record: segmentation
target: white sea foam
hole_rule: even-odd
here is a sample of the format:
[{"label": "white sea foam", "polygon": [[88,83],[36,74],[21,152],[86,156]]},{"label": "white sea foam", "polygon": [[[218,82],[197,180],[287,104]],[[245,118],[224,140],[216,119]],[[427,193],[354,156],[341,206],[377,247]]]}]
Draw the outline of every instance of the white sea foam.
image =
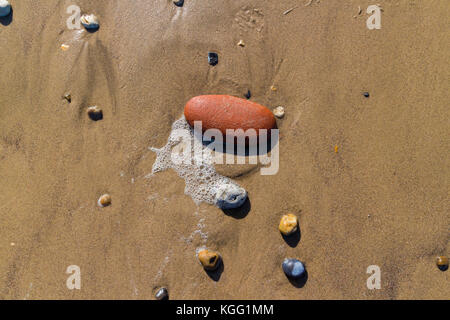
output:
[{"label": "white sea foam", "polygon": [[184,179],[186,184],[185,189],[185,194],[189,195],[197,205],[203,202],[216,205],[223,209],[229,209],[241,206],[247,198],[247,192],[232,180],[217,173],[213,165],[213,157],[210,149],[205,146],[194,136],[194,132],[183,115],[183,117],[175,121],[172,126],[172,130],[166,145],[160,149],[149,148],[158,155],[152,169],[152,175],[159,172],[169,169],[174,169],[180,177]]}]

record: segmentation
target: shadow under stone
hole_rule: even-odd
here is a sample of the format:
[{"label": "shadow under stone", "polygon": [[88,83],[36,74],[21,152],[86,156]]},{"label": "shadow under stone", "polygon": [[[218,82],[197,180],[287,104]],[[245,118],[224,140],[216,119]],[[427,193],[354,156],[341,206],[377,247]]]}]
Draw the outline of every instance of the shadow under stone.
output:
[{"label": "shadow under stone", "polygon": [[291,278],[286,276],[292,285],[297,288],[303,288],[306,284],[308,280],[308,273],[306,269],[304,274],[301,278],[295,279]]},{"label": "shadow under stone", "polygon": [[290,247],[294,248],[297,246],[301,239],[301,234],[300,227],[298,227],[296,232],[293,234],[289,236],[286,236],[282,234],[282,236],[284,240]]},{"label": "shadow under stone", "polygon": [[238,220],[244,219],[249,213],[251,210],[251,203],[249,198],[247,197],[246,201],[244,203],[241,207],[234,209],[224,209],[222,210],[226,215],[234,218]]},{"label": "shadow under stone", "polygon": [[217,282],[220,280],[221,276],[224,271],[224,264],[222,259],[220,259],[218,268],[216,270],[212,271],[205,270],[205,271],[210,278],[214,281]]}]

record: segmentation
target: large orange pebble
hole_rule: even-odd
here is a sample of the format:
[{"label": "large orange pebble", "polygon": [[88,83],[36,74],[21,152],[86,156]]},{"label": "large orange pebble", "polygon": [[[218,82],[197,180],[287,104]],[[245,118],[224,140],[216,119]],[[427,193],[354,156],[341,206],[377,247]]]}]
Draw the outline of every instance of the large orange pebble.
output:
[{"label": "large orange pebble", "polygon": [[271,129],[276,128],[276,120],[272,112],[267,108],[254,102],[239,98],[227,95],[205,95],[195,97],[188,101],[184,109],[185,118],[192,127],[195,121],[202,121],[202,131],[210,129],[219,129],[225,136],[227,129],[233,130],[242,129],[246,131],[249,129],[255,129],[258,136],[260,129],[267,129],[269,135]]}]

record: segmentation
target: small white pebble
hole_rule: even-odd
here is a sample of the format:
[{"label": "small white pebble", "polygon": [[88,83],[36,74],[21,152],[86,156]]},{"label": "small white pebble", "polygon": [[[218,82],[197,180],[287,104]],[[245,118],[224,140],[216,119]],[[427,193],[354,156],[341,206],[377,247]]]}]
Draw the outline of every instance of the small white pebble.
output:
[{"label": "small white pebble", "polygon": [[280,119],[284,117],[285,113],[285,111],[283,107],[281,106],[278,107],[273,110],[274,115],[278,118]]}]

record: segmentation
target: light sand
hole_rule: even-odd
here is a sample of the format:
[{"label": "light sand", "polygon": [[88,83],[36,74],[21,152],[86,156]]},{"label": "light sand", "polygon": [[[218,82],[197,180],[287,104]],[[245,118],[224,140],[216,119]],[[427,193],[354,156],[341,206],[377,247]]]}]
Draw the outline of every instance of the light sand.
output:
[{"label": "light sand", "polygon": [[[0,24],[0,299],[152,299],[156,287],[167,286],[172,299],[450,299],[449,273],[437,270],[434,257],[449,254],[449,63],[450,45],[448,41],[450,6],[448,0],[357,1],[323,0],[304,6],[308,1],[186,0],[182,9],[168,1],[128,0],[11,0],[14,11],[10,25]],[[281,133],[279,174],[262,177],[254,167],[221,166],[218,171],[233,178],[250,192],[251,210],[245,217],[235,218],[210,205],[196,206],[184,192],[184,181],[171,170],[147,179],[156,156],[147,147],[161,147],[166,143],[172,123],[182,115],[184,105],[192,96],[215,93],[241,96],[250,89],[254,101],[272,108],[283,105],[287,115],[277,122]],[[206,243],[202,237],[207,235],[206,245],[224,256],[224,270],[218,283],[210,279],[195,259],[195,249]],[[85,13],[96,13],[102,25],[97,33],[66,29],[66,7],[77,3]],[[280,269],[284,257],[297,257],[306,263],[309,278],[303,288],[293,287]],[[277,229],[281,215],[291,212],[300,215],[301,240],[295,249],[286,244]],[[379,2],[383,8],[381,30],[367,30],[365,8]],[[377,264],[381,268],[382,290],[369,291],[366,286],[366,267]],[[66,288],[66,269],[70,265],[81,266],[82,289],[71,291]],[[104,120],[93,122],[86,116],[86,108],[94,104],[103,109]],[[99,195],[111,193],[112,205],[104,209],[96,205]],[[215,68],[207,64],[207,51],[219,52],[219,63]],[[69,91],[73,97],[71,105],[61,97]],[[70,46],[66,52],[60,49],[62,43]],[[355,19],[359,5],[364,12]],[[370,92],[370,99],[362,97],[364,91]],[[236,45],[242,38],[246,47]]]}]

